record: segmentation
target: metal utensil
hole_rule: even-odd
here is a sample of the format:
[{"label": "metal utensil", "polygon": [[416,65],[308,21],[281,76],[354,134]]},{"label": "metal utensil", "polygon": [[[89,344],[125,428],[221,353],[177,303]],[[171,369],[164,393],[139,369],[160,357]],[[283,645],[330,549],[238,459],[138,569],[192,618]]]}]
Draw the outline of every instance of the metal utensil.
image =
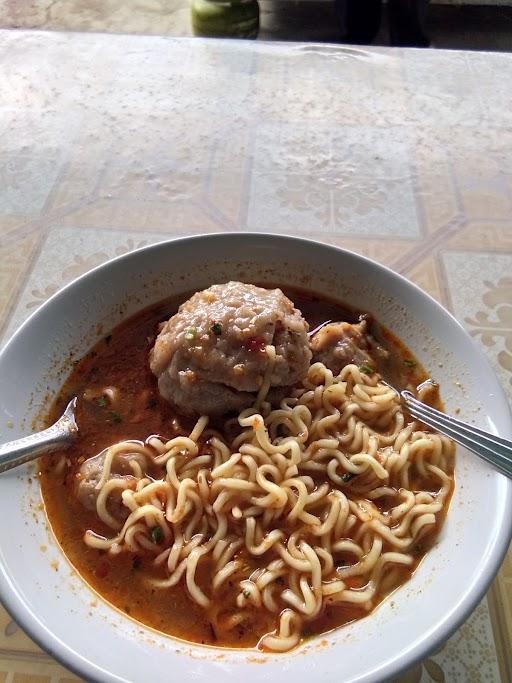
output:
[{"label": "metal utensil", "polygon": [[[491,434],[441,412],[418,400],[410,391],[398,392],[412,416],[463,446],[507,476],[512,479],[512,441]],[[0,473],[30,461],[46,453],[67,447],[75,440],[78,430],[74,413],[76,405],[76,397],[69,402],[64,413],[55,424],[40,432],[0,445]]]},{"label": "metal utensil", "polygon": [[507,477],[512,478],[512,441],[493,435],[443,413],[418,400],[411,392],[404,390],[400,395],[412,416],[420,420],[425,424],[433,428],[457,442],[494,467]]},{"label": "metal utensil", "polygon": [[0,445],[0,473],[31,461],[44,454],[69,446],[74,440],[78,433],[78,427],[75,420],[76,396],[68,404],[65,411],[58,421],[45,430]]}]

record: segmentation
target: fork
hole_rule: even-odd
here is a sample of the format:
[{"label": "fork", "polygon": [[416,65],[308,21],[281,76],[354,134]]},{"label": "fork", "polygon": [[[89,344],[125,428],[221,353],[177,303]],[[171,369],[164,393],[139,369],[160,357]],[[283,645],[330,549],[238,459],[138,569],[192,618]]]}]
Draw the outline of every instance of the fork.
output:
[{"label": "fork", "polygon": [[[412,416],[465,447],[490,464],[507,477],[512,478],[512,441],[495,436],[445,414],[418,400],[410,391],[404,390],[399,395]],[[78,430],[75,420],[74,412],[76,405],[76,397],[68,405],[63,415],[56,423],[46,430],[0,446],[0,473],[36,458],[45,453],[68,446],[75,439]]]},{"label": "fork", "polygon": [[427,405],[416,398],[410,391],[405,390],[400,392],[400,396],[412,416],[463,446],[485,461],[490,464],[507,477],[512,478],[512,441],[491,434],[445,414]]}]

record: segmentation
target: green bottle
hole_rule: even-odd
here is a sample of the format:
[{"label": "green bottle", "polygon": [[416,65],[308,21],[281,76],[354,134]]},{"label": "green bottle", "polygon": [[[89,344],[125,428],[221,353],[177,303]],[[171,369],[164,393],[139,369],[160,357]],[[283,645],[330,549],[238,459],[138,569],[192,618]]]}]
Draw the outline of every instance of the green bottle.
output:
[{"label": "green bottle", "polygon": [[192,0],[192,6],[191,10],[193,31],[196,36],[211,37],[256,38],[259,30],[259,9],[258,0]]}]

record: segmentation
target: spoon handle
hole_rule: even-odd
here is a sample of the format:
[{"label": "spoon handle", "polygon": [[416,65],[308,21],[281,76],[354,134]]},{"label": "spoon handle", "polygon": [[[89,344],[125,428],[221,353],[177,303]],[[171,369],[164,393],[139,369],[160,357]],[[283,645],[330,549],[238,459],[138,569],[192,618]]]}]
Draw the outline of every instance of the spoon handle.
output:
[{"label": "spoon handle", "polygon": [[26,463],[44,454],[58,449],[67,447],[76,437],[78,430],[73,412],[76,405],[76,397],[68,405],[64,413],[58,421],[45,430],[0,445],[0,473]]}]

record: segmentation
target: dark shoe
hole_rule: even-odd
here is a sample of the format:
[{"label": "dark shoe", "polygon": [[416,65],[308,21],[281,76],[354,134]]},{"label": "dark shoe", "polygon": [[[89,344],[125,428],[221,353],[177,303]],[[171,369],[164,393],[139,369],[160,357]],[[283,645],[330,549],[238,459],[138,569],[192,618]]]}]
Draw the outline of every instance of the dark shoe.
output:
[{"label": "dark shoe", "polygon": [[389,0],[388,6],[390,39],[391,46],[404,47],[430,47],[430,41],[425,32],[426,15],[428,6],[428,0]]},{"label": "dark shoe", "polygon": [[343,37],[343,41],[352,44],[371,44],[375,38],[380,28],[382,9],[381,4],[381,0],[336,0],[336,8],[342,29]]}]

